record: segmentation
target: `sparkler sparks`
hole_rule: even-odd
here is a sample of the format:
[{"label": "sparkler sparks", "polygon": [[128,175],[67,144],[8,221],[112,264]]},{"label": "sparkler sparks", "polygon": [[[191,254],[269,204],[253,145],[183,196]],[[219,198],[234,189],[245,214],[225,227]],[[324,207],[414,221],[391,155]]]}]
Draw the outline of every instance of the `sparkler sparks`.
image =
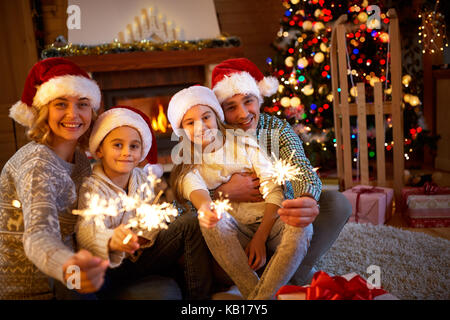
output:
[{"label": "sparkler sparks", "polygon": [[[272,177],[274,182],[280,186],[285,185],[285,181],[294,181],[299,180],[299,175],[301,175],[301,169],[296,165],[291,165],[291,161],[295,151],[294,149],[291,155],[288,160],[282,159],[277,159],[274,163],[272,169]],[[274,159],[275,157],[274,153],[273,155]]]},{"label": "sparkler sparks", "polygon": [[[219,218],[220,220],[225,213],[225,218],[229,211],[233,210],[231,205],[230,200],[222,197],[222,192],[219,192],[219,199],[216,200],[211,203],[210,208],[216,212],[218,220]],[[198,213],[200,217],[204,217],[204,212],[200,210],[199,209]]]},{"label": "sparkler sparks", "polygon": [[[168,224],[178,215],[178,210],[172,205],[166,202],[157,204],[162,193],[162,190],[155,198],[154,186],[161,181],[150,172],[145,182],[138,188],[138,192],[132,197],[121,193],[117,198],[107,200],[103,199],[97,194],[86,194],[87,200],[87,208],[80,210],[73,210],[74,214],[82,216],[87,220],[93,220],[97,227],[101,228],[105,228],[104,219],[108,216],[115,217],[129,211],[134,211],[135,215],[129,219],[125,227],[136,231],[138,236],[143,235],[145,231],[150,231],[156,229],[166,229]],[[133,236],[129,235],[123,239],[123,244],[127,244]]]},{"label": "sparkler sparks", "polygon": [[294,156],[295,150],[293,150],[291,155],[288,160],[282,159],[276,159],[276,156],[272,153],[273,158],[275,159],[273,165],[271,169],[271,175],[270,173],[271,180],[266,180],[260,184],[263,188],[263,196],[264,200],[267,196],[269,191],[267,184],[272,181],[276,184],[281,186],[285,186],[286,181],[295,181],[300,179],[298,175],[302,175],[300,168],[296,165],[291,164],[292,157]]},{"label": "sparkler sparks", "polygon": [[224,200],[218,199],[220,200],[215,200],[211,205],[212,209],[217,213],[218,219],[221,219],[222,215],[227,213],[227,211],[231,211],[232,209],[229,199],[222,199]]}]

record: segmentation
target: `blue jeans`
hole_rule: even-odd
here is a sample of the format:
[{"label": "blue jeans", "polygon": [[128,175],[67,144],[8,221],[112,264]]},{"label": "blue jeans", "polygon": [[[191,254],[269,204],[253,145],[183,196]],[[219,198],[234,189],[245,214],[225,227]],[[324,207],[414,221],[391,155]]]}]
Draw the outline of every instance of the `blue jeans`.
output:
[{"label": "blue jeans", "polygon": [[[211,294],[213,278],[211,256],[200,231],[196,213],[189,212],[181,215],[165,229],[160,232],[153,246],[143,250],[136,262],[126,258],[119,267],[107,269],[103,286],[93,295],[99,299],[126,299],[145,300],[149,299],[164,300],[180,299],[199,300],[208,299]],[[76,293],[74,299],[96,299],[91,295],[80,295]],[[181,257],[183,262],[183,268],[176,268]],[[182,269],[182,275],[178,278],[179,269]],[[61,284],[55,287],[64,286]]]}]

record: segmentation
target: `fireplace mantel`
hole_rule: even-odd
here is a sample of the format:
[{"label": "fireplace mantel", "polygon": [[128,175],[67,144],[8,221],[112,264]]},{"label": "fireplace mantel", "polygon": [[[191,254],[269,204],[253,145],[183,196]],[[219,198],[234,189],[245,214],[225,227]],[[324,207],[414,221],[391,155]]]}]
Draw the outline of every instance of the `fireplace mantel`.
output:
[{"label": "fireplace mantel", "polygon": [[87,71],[92,73],[118,71],[132,70],[153,69],[207,65],[216,64],[226,59],[239,57],[243,56],[243,47],[232,47],[230,48],[208,48],[200,50],[179,50],[159,51],[137,52],[122,53],[98,55],[91,55],[69,56],[66,58],[71,60]]},{"label": "fireplace mantel", "polygon": [[221,48],[208,48],[200,50],[180,50],[137,52],[95,55],[70,56],[66,57],[90,73],[97,82],[104,94],[109,90],[129,89],[171,85],[210,84],[211,67],[226,59],[241,57],[243,56],[243,48],[241,47]]}]

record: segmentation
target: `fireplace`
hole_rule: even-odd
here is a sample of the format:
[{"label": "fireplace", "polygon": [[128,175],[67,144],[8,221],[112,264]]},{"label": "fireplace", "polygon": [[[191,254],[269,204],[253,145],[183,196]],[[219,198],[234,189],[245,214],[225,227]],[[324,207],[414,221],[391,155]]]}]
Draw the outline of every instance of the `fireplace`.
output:
[{"label": "fireplace", "polygon": [[103,109],[107,109],[115,105],[127,105],[137,108],[147,114],[152,121],[152,127],[155,133],[158,152],[158,163],[162,163],[165,171],[171,171],[172,165],[170,156],[171,150],[178,141],[171,141],[172,130],[167,120],[167,109],[170,98],[178,91],[191,85],[198,84],[209,86],[212,68],[218,63],[226,59],[244,56],[242,47],[229,47],[227,48],[210,48],[199,50],[184,50],[137,52],[97,55],[73,56],[65,57],[71,60],[90,73],[100,86],[103,97]]}]

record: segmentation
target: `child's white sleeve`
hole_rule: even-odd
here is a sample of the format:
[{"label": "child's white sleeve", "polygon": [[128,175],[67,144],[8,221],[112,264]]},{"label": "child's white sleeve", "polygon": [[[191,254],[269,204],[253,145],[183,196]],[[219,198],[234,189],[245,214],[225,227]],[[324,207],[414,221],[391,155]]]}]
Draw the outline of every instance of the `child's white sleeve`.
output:
[{"label": "child's white sleeve", "polygon": [[183,196],[186,200],[190,200],[190,195],[193,191],[198,190],[204,190],[208,192],[209,192],[206,184],[203,178],[196,168],[186,174],[182,182],[182,188]]},{"label": "child's white sleeve", "polygon": [[[125,252],[113,251],[109,251],[109,241],[114,233],[114,229],[111,229],[106,226],[104,227],[98,227],[93,220],[89,220],[79,215],[75,230],[78,246],[91,252],[95,256],[97,256],[105,260],[110,260],[110,267],[114,268],[120,265],[126,254]],[[85,193],[92,191],[94,189],[90,183],[93,179],[87,179],[80,189],[78,204],[78,209],[81,210],[87,208],[88,204],[86,200]],[[99,189],[95,187],[95,192],[99,194]]]},{"label": "child's white sleeve", "polygon": [[281,186],[274,183],[271,177],[271,169],[273,165],[271,159],[267,156],[265,152],[258,147],[250,146],[246,148],[251,162],[254,170],[256,174],[260,180],[260,194],[267,194],[265,201],[267,203],[271,203],[281,207],[281,203],[282,203],[284,199],[284,195]]}]

